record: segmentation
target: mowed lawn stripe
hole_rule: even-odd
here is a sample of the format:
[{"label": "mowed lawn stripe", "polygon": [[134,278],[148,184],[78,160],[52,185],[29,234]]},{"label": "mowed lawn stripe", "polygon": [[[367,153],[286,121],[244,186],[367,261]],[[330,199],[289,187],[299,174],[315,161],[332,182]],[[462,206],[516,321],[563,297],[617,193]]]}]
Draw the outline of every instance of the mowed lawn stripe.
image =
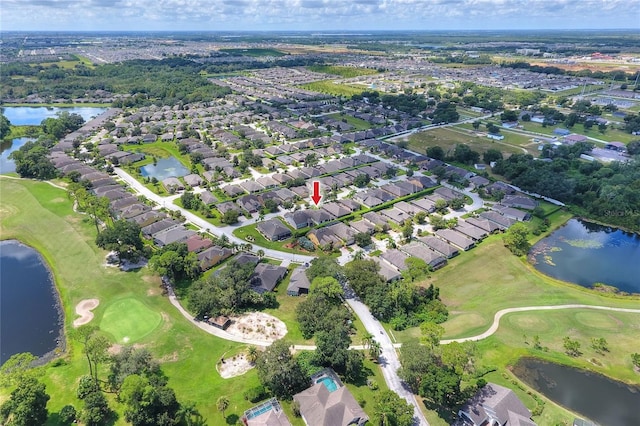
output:
[{"label": "mowed lawn stripe", "polygon": [[138,341],[150,334],[160,325],[162,318],[160,314],[149,309],[145,304],[134,298],[128,298],[114,301],[106,308],[100,323],[100,328],[106,332],[111,334],[118,343],[133,343]]}]

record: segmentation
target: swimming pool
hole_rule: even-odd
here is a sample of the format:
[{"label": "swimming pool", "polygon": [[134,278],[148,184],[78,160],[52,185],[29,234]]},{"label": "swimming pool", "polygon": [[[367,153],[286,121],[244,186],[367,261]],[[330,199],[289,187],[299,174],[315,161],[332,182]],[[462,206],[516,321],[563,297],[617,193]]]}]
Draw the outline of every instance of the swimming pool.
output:
[{"label": "swimming pool", "polygon": [[316,379],[316,383],[322,383],[327,389],[330,393],[336,391],[338,388],[338,386],[334,379],[330,377],[326,376]]},{"label": "swimming pool", "polygon": [[269,411],[274,408],[273,406],[273,402],[270,400],[252,409],[248,410],[245,414],[245,415],[247,419],[252,419],[261,415]]}]

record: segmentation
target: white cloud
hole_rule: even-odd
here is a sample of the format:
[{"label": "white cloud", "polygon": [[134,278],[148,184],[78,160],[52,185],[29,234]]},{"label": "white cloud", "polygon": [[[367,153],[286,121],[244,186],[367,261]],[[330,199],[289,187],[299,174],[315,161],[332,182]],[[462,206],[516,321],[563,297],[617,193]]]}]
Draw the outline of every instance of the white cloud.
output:
[{"label": "white cloud", "polygon": [[289,30],[348,29],[467,29],[486,28],[503,29],[526,28],[639,28],[640,0],[42,0],[2,0],[1,27],[6,30],[59,30],[63,29],[128,30],[162,29],[171,30],[248,30],[276,29]]}]

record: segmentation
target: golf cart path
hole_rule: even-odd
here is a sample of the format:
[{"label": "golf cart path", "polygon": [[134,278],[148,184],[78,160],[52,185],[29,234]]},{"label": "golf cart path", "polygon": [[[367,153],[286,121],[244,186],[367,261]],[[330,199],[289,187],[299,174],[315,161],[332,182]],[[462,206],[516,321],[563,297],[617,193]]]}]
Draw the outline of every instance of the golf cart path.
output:
[{"label": "golf cart path", "polygon": [[611,307],[595,305],[575,304],[568,304],[564,305],[554,305],[532,306],[513,308],[508,308],[500,310],[494,315],[494,319],[492,324],[488,330],[478,335],[464,338],[441,340],[440,344],[446,344],[454,342],[462,343],[468,341],[478,341],[486,338],[494,334],[499,329],[500,320],[503,316],[510,313],[521,312],[547,310],[582,309],[589,309],[610,311],[640,314],[640,309],[624,308]]}]

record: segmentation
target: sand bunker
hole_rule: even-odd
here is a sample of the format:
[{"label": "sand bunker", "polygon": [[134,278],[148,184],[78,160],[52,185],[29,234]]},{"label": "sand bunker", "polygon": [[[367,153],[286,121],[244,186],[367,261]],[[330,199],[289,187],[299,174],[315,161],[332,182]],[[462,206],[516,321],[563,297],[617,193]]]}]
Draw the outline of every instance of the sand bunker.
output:
[{"label": "sand bunker", "polygon": [[224,364],[220,360],[217,364],[216,367],[218,371],[222,378],[229,378],[241,375],[245,373],[255,366],[248,360],[246,353],[242,353],[230,358],[224,358]]},{"label": "sand bunker", "polygon": [[87,299],[80,302],[76,307],[76,312],[80,317],[74,320],[73,324],[76,328],[82,325],[89,323],[93,319],[94,315],[91,311],[96,308],[99,304],[99,299]]},{"label": "sand bunker", "polygon": [[274,316],[260,312],[254,312],[236,317],[232,317],[232,324],[226,330],[227,333],[247,339],[267,341],[272,342],[285,336],[287,332],[286,324]]}]

